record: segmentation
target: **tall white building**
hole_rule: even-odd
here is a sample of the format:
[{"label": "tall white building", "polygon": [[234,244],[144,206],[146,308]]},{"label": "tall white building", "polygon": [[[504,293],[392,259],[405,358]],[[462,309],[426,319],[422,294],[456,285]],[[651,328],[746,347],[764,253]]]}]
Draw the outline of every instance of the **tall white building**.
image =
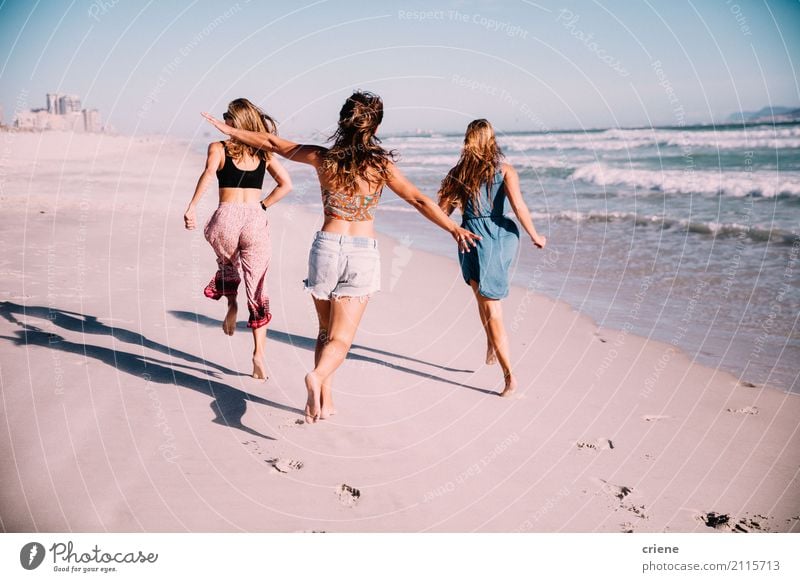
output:
[{"label": "tall white building", "polygon": [[46,95],[47,101],[47,112],[51,114],[59,114],[58,110],[59,104],[58,102],[59,98],[58,94],[49,93]]},{"label": "tall white building", "polygon": [[83,113],[84,130],[87,132],[93,133],[102,131],[101,121],[99,111],[96,109],[84,109],[82,113]]},{"label": "tall white building", "polygon": [[81,102],[79,97],[75,95],[64,95],[59,97],[59,107],[58,114],[64,115],[75,112],[81,112]]}]

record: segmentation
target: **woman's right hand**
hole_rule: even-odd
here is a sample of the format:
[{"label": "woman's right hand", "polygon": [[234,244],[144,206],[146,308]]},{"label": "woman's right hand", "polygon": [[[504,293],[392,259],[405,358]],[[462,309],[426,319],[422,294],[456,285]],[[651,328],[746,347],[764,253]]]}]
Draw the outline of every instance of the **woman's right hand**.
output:
[{"label": "woman's right hand", "polygon": [[230,135],[230,133],[233,128],[225,123],[224,121],[221,121],[213,117],[210,113],[206,112],[202,112],[201,115],[212,125],[221,132],[226,135]]},{"label": "woman's right hand", "polygon": [[542,249],[546,246],[547,239],[544,235],[537,235],[533,237],[531,237],[531,239],[534,245],[538,248]]},{"label": "woman's right hand", "polygon": [[184,224],[186,230],[194,230],[196,227],[196,220],[195,211],[193,207],[187,209],[184,215]]}]

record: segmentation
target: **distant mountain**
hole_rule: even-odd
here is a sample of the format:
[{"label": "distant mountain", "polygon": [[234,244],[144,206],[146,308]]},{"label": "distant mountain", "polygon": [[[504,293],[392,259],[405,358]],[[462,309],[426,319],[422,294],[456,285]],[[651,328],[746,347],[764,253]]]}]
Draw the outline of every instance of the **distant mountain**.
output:
[{"label": "distant mountain", "polygon": [[774,106],[776,107],[764,107],[758,111],[752,112],[745,111],[732,113],[727,120],[732,123],[768,123],[781,122],[800,121],[800,108],[792,107]]}]

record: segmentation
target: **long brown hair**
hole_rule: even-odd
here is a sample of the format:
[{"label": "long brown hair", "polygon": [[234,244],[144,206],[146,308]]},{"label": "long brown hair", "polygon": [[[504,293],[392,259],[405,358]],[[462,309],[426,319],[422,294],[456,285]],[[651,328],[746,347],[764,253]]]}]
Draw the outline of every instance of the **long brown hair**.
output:
[{"label": "long brown hair", "polygon": [[464,209],[468,200],[472,200],[473,208],[479,208],[480,189],[482,184],[491,184],[503,156],[501,149],[497,145],[493,128],[489,121],[485,119],[476,119],[469,124],[465,133],[463,149],[459,160],[442,181],[439,192],[439,202],[445,201],[449,207]]},{"label": "long brown hair", "polygon": [[[224,120],[231,121],[234,128],[257,132],[264,132],[277,135],[277,124],[273,119],[257,106],[245,98],[239,98],[230,102],[227,110],[223,115]],[[256,157],[262,160],[269,161],[272,153],[239,142],[231,138],[227,143],[227,152],[233,159],[240,159],[247,155],[251,157]]]},{"label": "long brown hair", "polygon": [[389,166],[394,157],[394,153],[384,149],[375,134],[383,118],[383,103],[380,97],[368,92],[356,91],[346,101],[340,111],[337,130],[330,138],[334,143],[327,151],[322,159],[321,172],[327,177],[334,191],[352,195],[358,191],[358,181],[363,180],[377,189],[383,186],[389,178]]}]

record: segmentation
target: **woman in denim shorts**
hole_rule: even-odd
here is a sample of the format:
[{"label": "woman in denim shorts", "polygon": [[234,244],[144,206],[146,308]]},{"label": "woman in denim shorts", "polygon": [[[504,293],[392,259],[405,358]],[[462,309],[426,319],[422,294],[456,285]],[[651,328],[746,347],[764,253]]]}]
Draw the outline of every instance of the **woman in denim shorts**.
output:
[{"label": "woman in denim shorts", "polygon": [[340,110],[337,130],[331,138],[332,147],[298,144],[269,133],[247,131],[230,127],[206,114],[206,119],[222,132],[245,144],[276,153],[292,161],[309,164],[317,170],[322,193],[324,225],[316,235],[309,256],[309,273],[304,285],[313,297],[319,321],[319,331],[315,352],[315,368],[305,376],[307,395],[305,419],[309,424],[334,414],[331,384],[334,373],[343,362],[350,348],[370,295],[380,289],[380,259],[373,227],[375,209],[385,185],[417,209],[421,214],[452,235],[465,253],[480,237],[457,225],[430,199],[422,194],[394,165],[392,153],[382,148],[376,133],[383,116],[383,103],[379,96],[366,92],[354,92]]}]

